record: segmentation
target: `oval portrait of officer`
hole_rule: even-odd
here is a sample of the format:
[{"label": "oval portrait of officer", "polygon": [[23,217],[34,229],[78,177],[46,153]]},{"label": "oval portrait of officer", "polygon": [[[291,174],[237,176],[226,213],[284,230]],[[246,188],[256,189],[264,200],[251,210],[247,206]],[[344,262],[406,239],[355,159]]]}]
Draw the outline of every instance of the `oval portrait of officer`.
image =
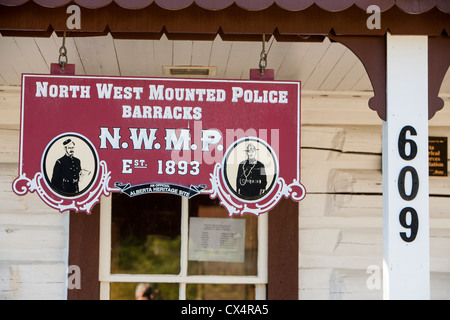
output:
[{"label": "oval portrait of officer", "polygon": [[228,188],[234,195],[243,200],[254,201],[258,200],[266,196],[272,189],[278,175],[278,166],[276,156],[271,147],[264,141],[258,138],[244,138],[237,141],[228,149],[224,157],[223,167],[224,177]]},{"label": "oval portrait of officer", "polygon": [[53,191],[63,196],[70,197],[75,197],[82,194],[89,189],[96,177],[97,173],[97,155],[91,143],[85,138],[79,135],[73,134],[64,134],[54,139],[48,146],[43,158],[43,170],[47,183]]}]

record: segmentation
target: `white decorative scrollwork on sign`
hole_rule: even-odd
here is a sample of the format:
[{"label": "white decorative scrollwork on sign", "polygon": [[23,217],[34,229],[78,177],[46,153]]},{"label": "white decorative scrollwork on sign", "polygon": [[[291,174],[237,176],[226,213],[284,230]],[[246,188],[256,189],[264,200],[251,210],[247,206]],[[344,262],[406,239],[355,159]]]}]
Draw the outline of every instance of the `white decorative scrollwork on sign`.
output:
[{"label": "white decorative scrollwork on sign", "polygon": [[228,192],[224,185],[222,170],[223,170],[222,164],[216,163],[213,174],[210,174],[211,178],[210,180],[212,187],[210,191],[210,197],[213,198],[219,197],[221,204],[229,211],[229,216],[236,215],[242,215],[248,213],[258,216],[259,215],[267,212],[274,208],[284,195],[286,199],[290,197],[296,201],[300,201],[305,197],[306,193],[304,186],[295,180],[288,185],[282,177],[277,178],[275,185],[271,193],[266,197],[264,201],[259,201],[254,203],[250,202],[244,202]]},{"label": "white decorative scrollwork on sign", "polygon": [[93,206],[100,201],[100,196],[103,195],[108,196],[113,189],[109,188],[109,183],[111,176],[111,172],[107,170],[107,165],[105,161],[100,161],[100,170],[99,181],[95,184],[85,193],[75,198],[63,197],[59,196],[54,198],[54,193],[49,189],[45,183],[44,175],[40,172],[36,173],[33,179],[26,177],[26,174],[22,173],[13,183],[13,191],[19,195],[24,195],[29,192],[36,192],[43,201],[49,206],[62,212],[70,210],[87,212],[89,214]]}]

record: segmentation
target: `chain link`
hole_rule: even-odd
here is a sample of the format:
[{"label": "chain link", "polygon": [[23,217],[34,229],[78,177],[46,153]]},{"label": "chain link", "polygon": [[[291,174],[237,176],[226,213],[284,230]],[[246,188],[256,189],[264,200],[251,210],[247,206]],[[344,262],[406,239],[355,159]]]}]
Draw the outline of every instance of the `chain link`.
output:
[{"label": "chain link", "polygon": [[262,77],[264,74],[264,70],[267,66],[267,54],[265,50],[265,34],[263,34],[262,50],[260,54],[260,59],[259,63],[260,73]]},{"label": "chain link", "polygon": [[61,71],[64,72],[65,66],[68,63],[67,50],[65,46],[66,33],[64,30],[63,41],[62,45],[59,50],[59,55],[58,62],[61,66]]},{"label": "chain link", "polygon": [[267,53],[264,51],[262,51],[260,55],[259,67],[261,72],[261,75],[264,75],[264,70],[267,66]]}]

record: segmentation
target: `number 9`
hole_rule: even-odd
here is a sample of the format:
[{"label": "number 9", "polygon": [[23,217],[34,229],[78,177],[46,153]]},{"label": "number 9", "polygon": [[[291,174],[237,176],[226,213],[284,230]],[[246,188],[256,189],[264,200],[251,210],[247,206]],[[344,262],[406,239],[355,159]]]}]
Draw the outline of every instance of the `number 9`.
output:
[{"label": "number 9", "polygon": [[[400,232],[400,235],[402,239],[406,242],[410,242],[414,241],[417,235],[419,225],[419,221],[418,217],[417,212],[414,208],[408,207],[406,207],[400,212],[399,219],[401,226],[407,229],[410,229],[410,234],[411,235],[407,236],[406,232]],[[409,212],[410,214],[410,223],[407,222],[407,216]]]},{"label": "number 9", "polygon": [[186,161],[180,161],[178,164],[178,174],[182,175],[186,175],[188,171],[188,165]]}]

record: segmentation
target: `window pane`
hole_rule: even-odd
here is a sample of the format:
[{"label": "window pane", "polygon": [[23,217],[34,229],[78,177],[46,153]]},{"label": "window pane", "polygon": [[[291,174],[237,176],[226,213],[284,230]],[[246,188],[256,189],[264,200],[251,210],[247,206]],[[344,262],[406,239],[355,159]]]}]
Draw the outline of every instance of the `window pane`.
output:
[{"label": "window pane", "polygon": [[167,283],[158,283],[154,284],[150,283],[110,283],[110,299],[113,300],[178,300],[179,288],[179,284]]},{"label": "window pane", "polygon": [[172,195],[154,194],[141,195],[131,198],[124,194],[112,193],[112,230],[111,273],[154,274],[179,274],[180,270],[181,208],[181,197]]},{"label": "window pane", "polygon": [[251,215],[229,217],[225,208],[219,205],[219,199],[212,200],[207,195],[193,197],[189,202],[189,214],[190,220],[189,233],[189,250],[188,275],[257,275],[258,239],[258,217]]},{"label": "window pane", "polygon": [[186,287],[186,299],[189,300],[255,300],[255,285],[235,284],[188,284]]}]

